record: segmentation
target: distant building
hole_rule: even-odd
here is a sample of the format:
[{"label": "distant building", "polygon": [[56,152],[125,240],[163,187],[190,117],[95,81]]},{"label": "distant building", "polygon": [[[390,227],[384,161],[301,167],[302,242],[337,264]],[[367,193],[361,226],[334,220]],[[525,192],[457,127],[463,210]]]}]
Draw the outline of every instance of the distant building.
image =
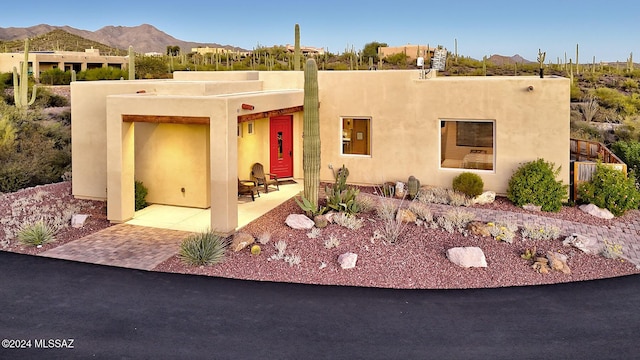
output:
[{"label": "distant building", "polygon": [[403,53],[406,55],[408,60],[413,61],[420,57],[427,59],[433,57],[436,48],[430,47],[426,45],[416,45],[408,44],[403,46],[385,47],[378,47],[378,56],[382,59],[386,57],[394,54]]},{"label": "distant building", "polygon": [[[28,56],[29,66],[29,71],[37,80],[43,71],[47,71],[55,68],[65,71],[73,69],[77,72],[97,68],[105,68],[109,67],[123,69],[127,67],[128,63],[128,56],[108,56],[100,55],[99,49],[87,49],[83,52],[57,51],[38,51],[30,52]],[[12,72],[14,67],[19,69],[24,59],[24,53],[0,53],[0,72]]]},{"label": "distant building", "polygon": [[[322,55],[325,53],[324,48],[319,48],[307,46],[301,46],[300,49],[301,50],[301,54],[309,56]],[[286,48],[288,52],[293,53],[295,50],[295,46],[293,45],[288,44],[287,43]]]},{"label": "distant building", "polygon": [[221,47],[200,47],[196,48],[192,48],[190,52],[196,53],[200,55],[211,54],[234,54],[243,57],[249,56],[251,52],[234,50]]}]

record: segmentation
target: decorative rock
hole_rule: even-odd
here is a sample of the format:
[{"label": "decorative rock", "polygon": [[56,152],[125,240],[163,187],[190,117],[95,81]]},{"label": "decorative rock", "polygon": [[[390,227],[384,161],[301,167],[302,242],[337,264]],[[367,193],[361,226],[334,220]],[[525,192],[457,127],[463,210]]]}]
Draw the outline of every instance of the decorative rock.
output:
[{"label": "decorative rock", "polygon": [[537,257],[535,260],[534,264],[532,266],[533,269],[542,274],[546,274],[551,270],[548,264],[548,259],[543,257]]},{"label": "decorative rock", "polygon": [[350,269],[355,267],[356,265],[358,255],[354,253],[348,252],[340,255],[339,255],[338,259],[338,263],[339,263],[342,269]]},{"label": "decorative rock", "polygon": [[333,223],[334,221],[334,217],[337,213],[335,211],[331,211],[323,215],[329,223]]},{"label": "decorative rock", "polygon": [[405,208],[399,208],[397,212],[396,217],[396,221],[404,222],[408,223],[412,223],[416,222],[417,219],[417,215],[410,210]]},{"label": "decorative rock", "polygon": [[588,214],[599,218],[606,219],[613,219],[614,215],[607,209],[603,209],[593,204],[584,204],[579,206],[579,209],[584,212]]},{"label": "decorative rock", "polygon": [[541,210],[541,206],[536,205],[532,204],[526,204],[522,206],[522,208],[529,211],[540,212]]},{"label": "decorative rock", "polygon": [[481,194],[475,197],[472,201],[473,204],[480,204],[478,205],[490,204],[494,202],[495,201],[496,193],[492,191],[486,191]]},{"label": "decorative rock", "polygon": [[449,260],[455,264],[466,268],[473,267],[487,267],[486,259],[484,254],[482,250],[478,247],[456,247],[448,249],[446,253]]},{"label": "decorative rock", "polygon": [[313,220],[310,219],[306,216],[302,214],[291,214],[286,217],[285,223],[290,227],[294,229],[303,229],[305,230],[313,228],[315,224]]},{"label": "decorative rock", "polygon": [[603,246],[596,238],[591,238],[575,233],[571,235],[566,237],[562,244],[565,246],[572,246],[582,251],[587,254],[593,255],[597,255],[601,253]]},{"label": "decorative rock", "polygon": [[547,258],[549,262],[549,267],[554,270],[563,272],[565,274],[569,274],[572,272],[566,262],[567,256],[563,254],[557,253],[551,251],[547,251]]},{"label": "decorative rock", "polygon": [[234,234],[233,239],[231,244],[231,248],[234,252],[238,252],[240,251],[246,247],[254,243],[255,241],[254,237],[250,234],[242,232],[241,232]]},{"label": "decorative rock", "polygon": [[329,226],[329,220],[327,220],[327,217],[323,215],[317,215],[313,217],[313,222],[318,229],[321,229],[327,227],[328,224]]},{"label": "decorative rock", "polygon": [[397,181],[395,187],[395,196],[398,198],[403,198],[405,195],[405,185],[403,182]]},{"label": "decorative rock", "polygon": [[71,226],[74,228],[82,228],[84,225],[87,219],[90,215],[80,214],[73,214],[71,220]]},{"label": "decorative rock", "polygon": [[482,222],[478,221],[472,221],[467,225],[467,229],[471,234],[480,236],[485,237],[491,236],[490,232],[489,231],[488,225]]}]

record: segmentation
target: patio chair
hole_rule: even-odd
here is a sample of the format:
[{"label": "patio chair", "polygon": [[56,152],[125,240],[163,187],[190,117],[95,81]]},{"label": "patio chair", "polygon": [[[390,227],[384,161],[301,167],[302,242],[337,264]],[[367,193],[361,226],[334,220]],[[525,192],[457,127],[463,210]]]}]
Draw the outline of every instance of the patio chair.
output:
[{"label": "patio chair", "polygon": [[258,186],[264,186],[265,193],[268,193],[269,189],[269,186],[272,186],[279,190],[279,182],[278,177],[274,174],[269,173],[265,173],[262,163],[256,163],[252,165],[251,176],[252,180],[256,182]]},{"label": "patio chair", "polygon": [[238,196],[245,195],[250,195],[253,202],[254,200],[255,202],[255,195],[257,194],[259,198],[259,191],[256,182],[251,180],[240,180],[238,177]]}]

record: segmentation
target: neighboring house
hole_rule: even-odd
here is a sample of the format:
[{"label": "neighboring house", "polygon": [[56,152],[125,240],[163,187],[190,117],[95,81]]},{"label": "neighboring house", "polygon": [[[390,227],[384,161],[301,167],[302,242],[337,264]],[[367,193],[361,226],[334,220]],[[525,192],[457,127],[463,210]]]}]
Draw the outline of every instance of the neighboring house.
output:
[{"label": "neighboring house", "polygon": [[[300,50],[302,55],[307,56],[320,56],[325,54],[325,52],[324,48],[313,47],[309,46],[300,46]],[[286,44],[285,49],[290,53],[294,53],[295,51],[295,46],[290,44]]]},{"label": "neighboring house", "polygon": [[244,58],[251,55],[251,52],[246,51],[242,51],[220,47],[199,47],[195,48],[191,48],[191,52],[196,53],[200,55],[215,54],[225,54],[236,55]]},{"label": "neighboring house", "polygon": [[[100,55],[99,49],[87,49],[83,52],[55,51],[29,52],[29,62],[29,72],[37,79],[39,79],[41,72],[57,68],[63,71],[74,70],[77,72],[97,68],[105,68],[110,67],[122,69],[126,68],[128,63],[128,56],[110,56]],[[0,72],[12,72],[13,66],[20,70],[20,65],[24,60],[24,53],[0,53]]]},{"label": "neighboring house", "polygon": [[[237,226],[237,178],[247,179],[253,162],[262,162],[266,169],[283,177],[302,178],[303,71],[248,72],[175,72],[173,80],[154,80],[75,82],[71,84],[72,116],[73,195],[79,198],[107,199],[108,219],[114,222],[125,222],[134,216],[134,180],[143,181],[149,190],[148,201],[154,203],[205,208],[211,207],[211,229],[231,233]],[[511,174],[524,162],[542,158],[562,167],[558,178],[568,185],[570,164],[569,115],[569,79],[557,77],[437,77],[421,79],[417,70],[390,71],[320,71],[319,78],[321,153],[321,181],[333,182],[333,169],[344,165],[350,170],[349,183],[380,184],[387,181],[405,181],[411,174],[427,185],[451,187],[452,178],[465,171],[473,171],[482,177],[486,189],[505,194]]]}]

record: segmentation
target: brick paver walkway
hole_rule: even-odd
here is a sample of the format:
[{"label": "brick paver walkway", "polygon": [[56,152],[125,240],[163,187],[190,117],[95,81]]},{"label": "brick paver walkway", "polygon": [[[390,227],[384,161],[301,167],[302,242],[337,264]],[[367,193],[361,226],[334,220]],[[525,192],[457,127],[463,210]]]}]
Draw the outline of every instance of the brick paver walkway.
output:
[{"label": "brick paver walkway", "polygon": [[[173,255],[177,254],[180,242],[190,233],[186,232],[123,224],[119,224],[44,252],[39,255],[51,257],[100,264],[119,266],[138,269],[150,270]],[[619,223],[609,226],[594,226],[524,213],[513,213],[486,209],[470,208],[463,209],[474,212],[477,220],[485,222],[494,221],[508,221],[516,224],[521,227],[525,224],[538,225],[543,224],[557,226],[563,235],[576,233],[589,237],[594,237],[601,241],[607,240],[622,246],[624,257],[640,268],[640,221],[629,223]],[[434,215],[440,215],[451,209],[451,206],[429,204]]]},{"label": "brick paver walkway", "polygon": [[189,233],[180,231],[146,227],[124,224],[119,224],[102,230],[82,238],[51,249],[40,254],[42,256],[99,264],[146,270],[150,270],[178,252],[180,243]]}]

